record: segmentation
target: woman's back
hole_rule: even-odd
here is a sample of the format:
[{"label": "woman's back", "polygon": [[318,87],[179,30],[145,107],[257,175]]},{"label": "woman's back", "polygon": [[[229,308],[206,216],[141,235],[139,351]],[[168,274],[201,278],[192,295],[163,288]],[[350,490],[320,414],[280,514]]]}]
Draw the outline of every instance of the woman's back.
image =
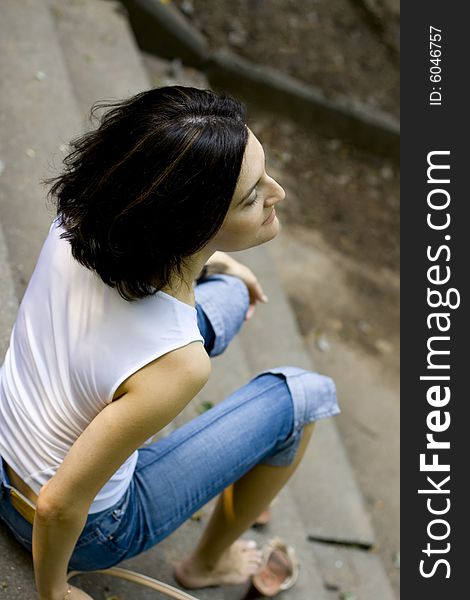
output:
[{"label": "woman's back", "polygon": [[[72,257],[69,242],[60,238],[62,228],[53,223],[20,308],[4,364],[0,372],[0,454],[29,487],[37,494],[42,486],[53,476],[75,441],[98,413],[112,400],[120,384],[140,368],[166,353],[196,340],[204,341],[197,327],[196,309],[161,291],[156,294],[134,302],[125,301],[115,289],[108,286],[92,271],[82,266]],[[97,512],[113,505],[126,489],[133,472],[137,456],[136,452],[129,457],[97,495],[89,513]]]}]

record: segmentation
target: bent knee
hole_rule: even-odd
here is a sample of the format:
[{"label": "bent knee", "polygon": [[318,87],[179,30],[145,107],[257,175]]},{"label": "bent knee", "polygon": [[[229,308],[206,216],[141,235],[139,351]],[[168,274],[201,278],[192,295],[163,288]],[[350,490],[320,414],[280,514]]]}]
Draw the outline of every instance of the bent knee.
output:
[{"label": "bent knee", "polygon": [[335,384],[332,379],[319,373],[292,366],[283,366],[264,371],[255,377],[259,377],[265,374],[270,373],[283,377],[287,384],[293,404],[295,427],[298,430],[305,425],[316,421],[320,419],[332,416],[338,414],[340,411],[337,401]]}]

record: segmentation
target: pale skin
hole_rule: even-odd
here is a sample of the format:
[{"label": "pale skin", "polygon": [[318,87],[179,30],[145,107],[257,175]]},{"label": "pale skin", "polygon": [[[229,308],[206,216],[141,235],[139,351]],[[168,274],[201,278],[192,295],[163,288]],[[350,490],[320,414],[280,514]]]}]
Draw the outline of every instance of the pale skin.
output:
[{"label": "pale skin", "polygon": [[[98,491],[130,454],[177,416],[207,382],[211,369],[211,361],[200,342],[194,342],[163,356],[144,367],[123,382],[116,392],[113,402],[100,412],[79,437],[56,473],[41,490],[38,497],[11,471],[12,482],[38,506],[33,527],[33,555],[36,583],[40,600],[63,600],[69,588],[66,579],[68,563],[76,542],[84,526],[90,506]],[[215,585],[242,583],[258,570],[261,563],[261,553],[254,543],[238,539],[253,523],[285,484],[300,462],[313,430],[312,424],[305,427],[299,450],[294,462],[285,468],[259,464],[234,484],[233,500],[234,518],[227,517],[220,497],[206,529],[192,554],[174,567],[175,578],[186,587],[194,588]],[[261,245],[274,238],[280,230],[279,222],[273,211],[276,203],[284,199],[285,193],[281,186],[266,173],[264,152],[260,143],[250,131],[240,175],[232,202],[221,229],[203,249],[186,261],[182,279],[176,278],[163,290],[194,307],[193,283],[206,263],[215,269],[239,277],[248,285],[250,305],[246,318],[251,318],[257,303],[268,301],[261,285],[251,270],[225,253]],[[68,600],[90,599],[89,595],[72,585]]]}]

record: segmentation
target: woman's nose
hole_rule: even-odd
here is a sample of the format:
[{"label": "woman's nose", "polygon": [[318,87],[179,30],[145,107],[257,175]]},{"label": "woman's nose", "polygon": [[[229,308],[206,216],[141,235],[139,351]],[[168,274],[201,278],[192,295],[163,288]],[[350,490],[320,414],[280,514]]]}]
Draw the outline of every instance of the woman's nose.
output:
[{"label": "woman's nose", "polygon": [[270,177],[272,185],[272,191],[267,199],[270,204],[274,204],[285,199],[285,191],[281,185],[277,181]]}]

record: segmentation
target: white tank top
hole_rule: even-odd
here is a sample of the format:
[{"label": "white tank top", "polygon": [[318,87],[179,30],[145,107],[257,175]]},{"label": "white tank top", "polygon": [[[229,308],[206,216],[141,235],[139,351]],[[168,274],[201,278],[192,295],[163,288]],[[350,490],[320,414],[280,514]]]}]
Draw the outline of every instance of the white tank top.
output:
[{"label": "white tank top", "polygon": [[[59,237],[63,231],[54,221],[19,309],[3,365],[0,371],[0,454],[35,493],[53,476],[75,441],[96,415],[111,401],[116,390],[123,381],[145,365],[168,352],[194,341],[204,341],[197,326],[197,313],[195,308],[161,291],[152,296],[132,302],[124,300],[116,290],[104,284],[97,274],[79,264],[72,256],[69,242]],[[130,483],[137,459],[136,450],[120,467],[98,493],[91,506],[89,513],[95,513],[110,507],[120,499]]]}]

